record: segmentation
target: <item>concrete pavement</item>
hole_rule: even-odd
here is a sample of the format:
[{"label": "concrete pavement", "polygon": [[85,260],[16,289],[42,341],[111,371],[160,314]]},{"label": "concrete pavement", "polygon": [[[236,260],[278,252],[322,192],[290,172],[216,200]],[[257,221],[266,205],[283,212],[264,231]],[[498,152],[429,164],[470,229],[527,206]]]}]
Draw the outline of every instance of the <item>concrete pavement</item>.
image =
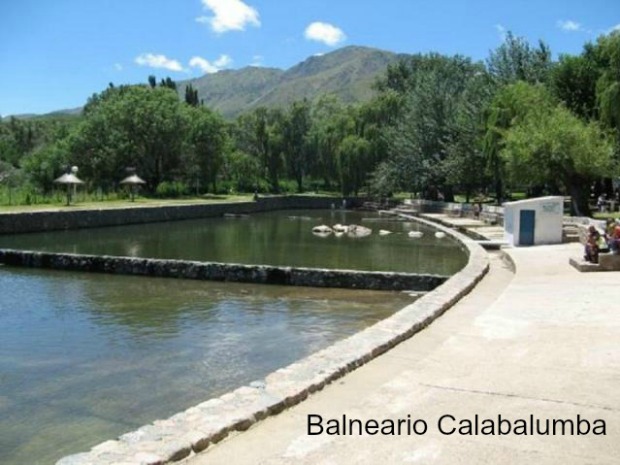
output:
[{"label": "concrete pavement", "polygon": [[[524,463],[549,464],[617,464],[620,451],[620,273],[581,274],[569,266],[568,257],[581,253],[579,244],[507,249],[516,266],[516,273],[497,255],[491,255],[491,271],[474,290],[428,328],[390,351],[328,386],[297,406],[260,422],[247,431],[230,437],[186,461],[188,465],[285,464],[417,463],[430,464],[517,464]],[[443,416],[444,433],[465,420],[474,421],[475,417],[497,419],[498,415],[515,425],[516,420],[534,418],[542,422],[580,418],[604,427],[606,435],[491,435],[441,434],[437,422]],[[351,418],[381,422],[386,419],[422,420],[427,426],[426,434],[396,435],[308,435],[308,415],[322,415],[324,428],[328,419]]]}]

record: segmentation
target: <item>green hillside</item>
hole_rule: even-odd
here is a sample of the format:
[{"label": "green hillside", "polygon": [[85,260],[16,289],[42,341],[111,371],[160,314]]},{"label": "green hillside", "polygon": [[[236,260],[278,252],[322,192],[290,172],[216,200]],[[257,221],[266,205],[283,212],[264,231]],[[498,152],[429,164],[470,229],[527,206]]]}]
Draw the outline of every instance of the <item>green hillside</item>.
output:
[{"label": "green hillside", "polygon": [[394,53],[365,47],[349,46],[321,56],[313,56],[285,71],[269,68],[249,67],[232,71],[223,71],[187,81],[178,82],[179,93],[183,97],[186,85],[190,84],[198,90],[199,98],[208,106],[219,111],[226,117],[233,117],[245,111],[259,106],[274,107],[283,107],[296,100],[307,99],[314,100],[327,93],[335,94],[345,102],[358,102],[370,100],[372,93],[371,85],[377,77],[384,73],[387,65],[398,60],[400,56]]}]

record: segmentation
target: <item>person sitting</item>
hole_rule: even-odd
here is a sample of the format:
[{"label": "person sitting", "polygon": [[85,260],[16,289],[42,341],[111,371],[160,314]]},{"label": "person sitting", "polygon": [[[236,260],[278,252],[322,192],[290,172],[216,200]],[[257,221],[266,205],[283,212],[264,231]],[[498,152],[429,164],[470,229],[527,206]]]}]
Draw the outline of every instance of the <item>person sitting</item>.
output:
[{"label": "person sitting", "polygon": [[588,234],[586,238],[585,251],[584,260],[588,262],[594,263],[598,263],[599,249],[599,244],[600,234],[595,226],[591,225],[588,229]]},{"label": "person sitting", "polygon": [[608,222],[605,236],[607,245],[608,245],[609,249],[612,254],[620,254],[620,220],[612,221],[614,220],[609,220]]}]

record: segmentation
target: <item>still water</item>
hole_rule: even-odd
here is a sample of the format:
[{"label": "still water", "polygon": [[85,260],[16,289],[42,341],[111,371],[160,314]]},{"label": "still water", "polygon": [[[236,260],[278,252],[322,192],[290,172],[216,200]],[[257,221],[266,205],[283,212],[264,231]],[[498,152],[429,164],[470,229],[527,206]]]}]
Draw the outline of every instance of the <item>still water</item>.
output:
[{"label": "still water", "polygon": [[[397,293],[234,284],[0,267],[0,462],[5,465],[49,464],[65,455],[89,449],[93,445],[250,382],[375,323],[411,302],[413,298]],[[311,210],[259,214],[241,218],[219,218],[0,237],[0,247],[77,253],[328,268],[400,271],[451,275],[464,266],[467,258],[453,240],[435,238],[433,232],[415,223],[390,221],[370,213]],[[373,229],[373,235],[363,238],[313,236],[313,225],[362,224]],[[425,233],[421,239],[411,239],[407,233],[413,229]],[[378,236],[379,229],[391,230],[395,234]]]},{"label": "still water", "polygon": [[[52,464],[62,456],[86,450],[94,445],[252,381],[379,321],[411,302],[412,298],[400,293],[232,284],[0,267],[0,461],[3,465]],[[122,247],[122,229],[111,244]]]},{"label": "still water", "polygon": [[[412,222],[397,222],[366,212],[295,210],[296,211],[264,213],[241,218],[217,218],[115,227],[6,236],[0,236],[0,247],[61,252],[240,263],[380,271],[396,271],[452,275],[466,264],[466,255],[451,238],[436,239],[433,230]],[[313,226],[324,224],[333,225],[337,223],[363,225],[373,229],[373,235],[364,238],[336,237],[332,235],[323,239],[312,234]],[[412,230],[424,232],[423,238],[413,239],[406,234]],[[378,236],[379,229],[393,231],[392,235]]]}]

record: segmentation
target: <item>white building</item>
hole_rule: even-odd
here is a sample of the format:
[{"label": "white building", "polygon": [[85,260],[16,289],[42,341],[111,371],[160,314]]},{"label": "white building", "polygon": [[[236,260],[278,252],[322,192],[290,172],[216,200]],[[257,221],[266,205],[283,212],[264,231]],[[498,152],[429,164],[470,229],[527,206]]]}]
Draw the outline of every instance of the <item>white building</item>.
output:
[{"label": "white building", "polygon": [[550,196],[505,203],[504,208],[504,223],[505,239],[510,245],[517,246],[548,244],[557,244],[562,242],[563,204],[563,196]]}]

